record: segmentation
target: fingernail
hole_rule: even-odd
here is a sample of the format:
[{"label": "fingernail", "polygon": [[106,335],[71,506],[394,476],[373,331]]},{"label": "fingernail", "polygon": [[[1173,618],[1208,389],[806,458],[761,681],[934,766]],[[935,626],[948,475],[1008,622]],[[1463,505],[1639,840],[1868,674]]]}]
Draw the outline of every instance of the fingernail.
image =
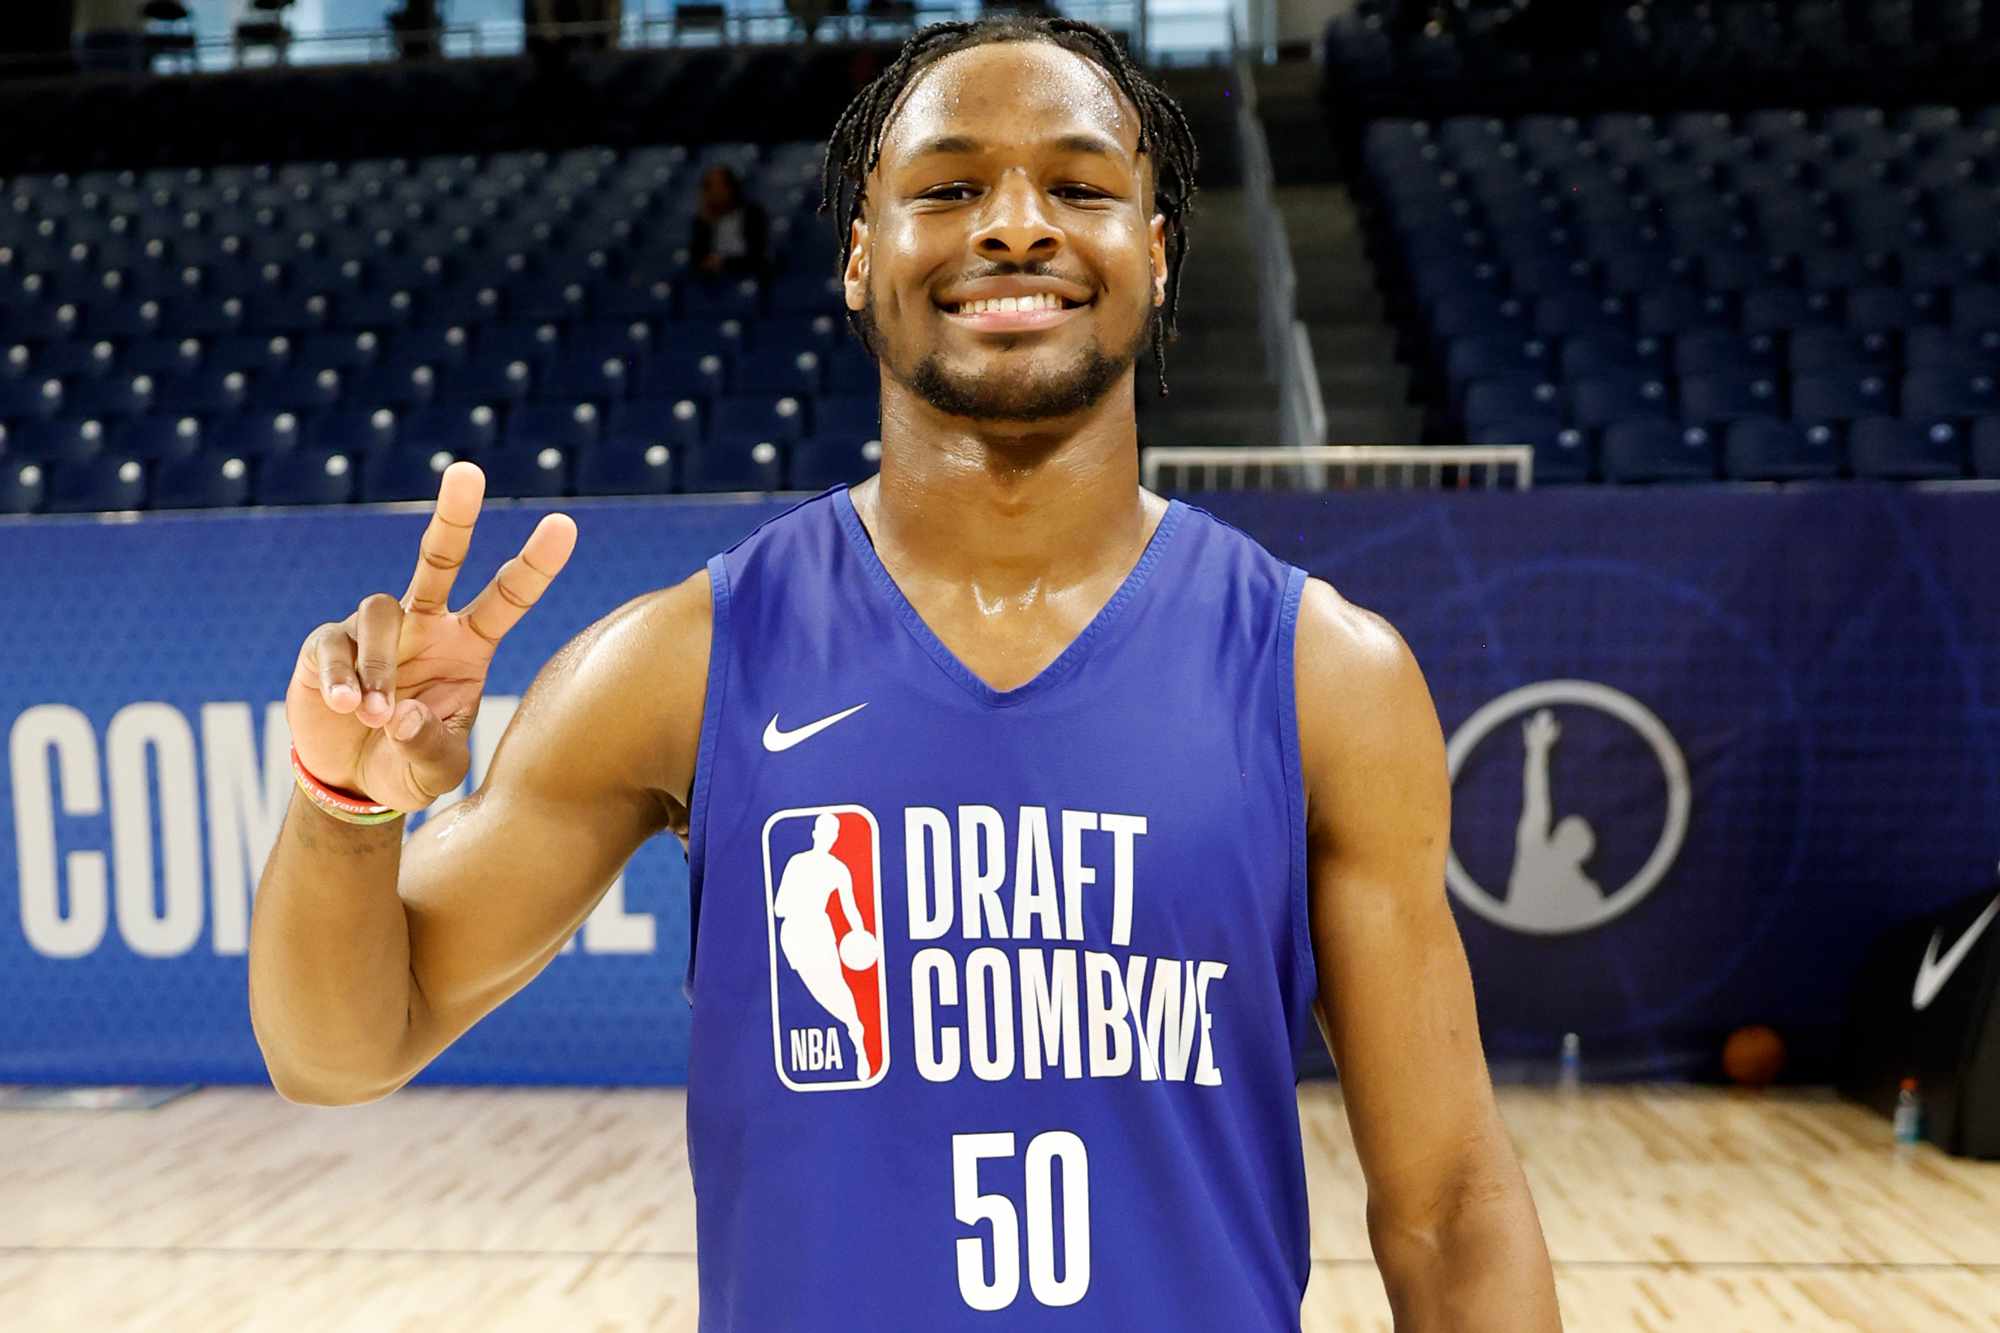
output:
[{"label": "fingernail", "polygon": [[344,682],[335,685],[330,692],[330,699],[341,704],[346,704],[354,701],[357,696],[357,692],[354,686]]},{"label": "fingernail", "polygon": [[396,738],[400,740],[407,740],[413,737],[420,728],[422,719],[419,710],[411,709],[399,723],[396,730]]},{"label": "fingernail", "polygon": [[363,707],[370,711],[378,711],[385,710],[388,706],[386,697],[381,691],[369,690],[365,698]]}]

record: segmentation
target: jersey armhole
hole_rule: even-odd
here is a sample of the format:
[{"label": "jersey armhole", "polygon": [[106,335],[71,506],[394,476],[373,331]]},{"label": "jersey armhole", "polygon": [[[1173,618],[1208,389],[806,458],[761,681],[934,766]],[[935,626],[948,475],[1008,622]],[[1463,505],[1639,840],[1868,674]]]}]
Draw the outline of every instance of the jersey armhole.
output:
[{"label": "jersey armhole", "polygon": [[725,556],[719,553],[707,562],[712,598],[710,648],[694,780],[689,803],[689,935],[688,960],[682,990],[689,1003],[693,1003],[700,908],[705,871],[709,798],[720,720],[725,698],[731,642],[730,623],[730,586]]},{"label": "jersey armhole", "polygon": [[1304,1044],[1315,1030],[1312,1011],[1317,989],[1317,974],[1309,921],[1309,885],[1305,798],[1297,700],[1296,632],[1306,573],[1301,567],[1288,566],[1280,617],[1276,661],[1281,739],[1285,774],[1294,959],[1293,996],[1302,1013],[1296,1015],[1301,1029],[1293,1033],[1293,1056],[1295,1068]]}]

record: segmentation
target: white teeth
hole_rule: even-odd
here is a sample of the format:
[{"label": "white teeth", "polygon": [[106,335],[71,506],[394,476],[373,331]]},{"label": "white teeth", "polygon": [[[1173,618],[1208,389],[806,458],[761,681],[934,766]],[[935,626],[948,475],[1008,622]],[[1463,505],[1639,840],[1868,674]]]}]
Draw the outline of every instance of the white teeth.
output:
[{"label": "white teeth", "polygon": [[973,314],[1043,310],[1056,310],[1064,308],[1061,298],[1052,293],[1039,293],[1027,296],[992,298],[960,303],[954,308],[956,313],[969,315]]}]

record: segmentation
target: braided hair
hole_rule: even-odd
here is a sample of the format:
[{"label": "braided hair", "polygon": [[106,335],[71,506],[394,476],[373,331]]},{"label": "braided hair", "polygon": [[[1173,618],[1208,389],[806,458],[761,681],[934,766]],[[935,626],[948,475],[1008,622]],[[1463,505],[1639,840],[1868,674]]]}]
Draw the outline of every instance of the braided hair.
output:
[{"label": "braided hair", "polygon": [[[917,74],[942,57],[969,48],[994,42],[1045,41],[1078,54],[1104,68],[1139,113],[1138,152],[1153,158],[1155,210],[1163,215],[1167,272],[1164,304],[1149,315],[1152,348],[1159,371],[1161,396],[1167,396],[1164,347],[1175,331],[1182,262],[1187,244],[1185,223],[1194,194],[1198,152],[1188,121],[1177,103],[1145,76],[1110,33],[1091,23],[1066,17],[1008,15],[931,24],[915,32],[902,46],[895,60],[851,100],[830,135],[822,169],[822,197],[817,212],[830,214],[839,238],[842,271],[848,263],[853,222],[861,210],[867,177],[878,163],[889,114]],[[857,337],[868,343],[858,311],[848,310],[847,320]]]}]

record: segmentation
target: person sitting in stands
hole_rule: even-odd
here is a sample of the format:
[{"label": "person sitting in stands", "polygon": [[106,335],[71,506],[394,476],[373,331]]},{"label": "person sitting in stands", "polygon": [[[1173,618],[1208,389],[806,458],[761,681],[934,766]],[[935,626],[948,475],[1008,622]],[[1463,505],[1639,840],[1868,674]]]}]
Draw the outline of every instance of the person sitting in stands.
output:
[{"label": "person sitting in stands", "polygon": [[689,257],[698,272],[717,277],[752,277],[761,279],[766,275],[769,220],[763,208],[755,201],[745,197],[739,177],[731,168],[717,165],[706,172],[702,179],[700,200],[693,226]]}]

